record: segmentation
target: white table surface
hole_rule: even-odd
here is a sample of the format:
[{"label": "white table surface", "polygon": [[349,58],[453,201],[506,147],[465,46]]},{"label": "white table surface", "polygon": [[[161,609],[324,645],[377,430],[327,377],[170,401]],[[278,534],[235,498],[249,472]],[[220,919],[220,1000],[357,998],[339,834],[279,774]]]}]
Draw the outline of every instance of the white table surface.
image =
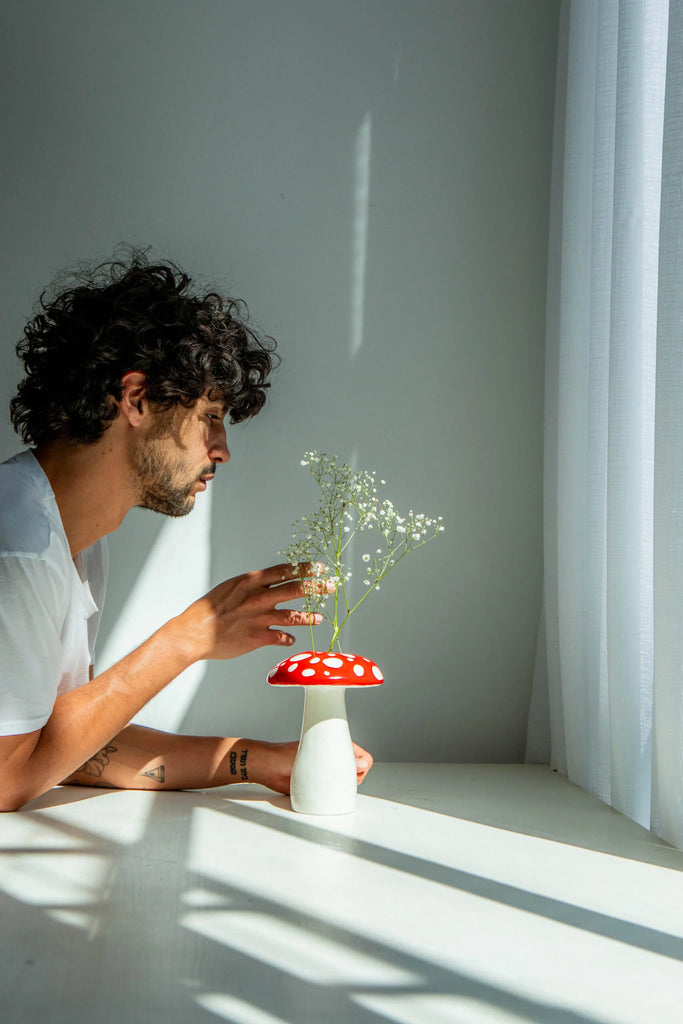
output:
[{"label": "white table surface", "polygon": [[240,785],[214,791],[158,794],[67,787],[51,791],[19,812],[0,817],[0,905],[1,909],[0,1018],[4,1024],[95,1022],[99,1024],[327,1024],[503,1024],[599,1024],[675,1024],[683,1019],[683,856],[543,766],[376,765],[362,789],[354,816],[315,819],[291,813],[288,800],[255,786]]}]

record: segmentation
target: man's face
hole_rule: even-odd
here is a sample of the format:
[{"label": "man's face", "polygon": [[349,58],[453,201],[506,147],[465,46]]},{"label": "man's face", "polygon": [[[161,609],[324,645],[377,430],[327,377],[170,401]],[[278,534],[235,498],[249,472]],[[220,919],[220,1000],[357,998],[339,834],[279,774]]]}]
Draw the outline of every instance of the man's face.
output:
[{"label": "man's face", "polygon": [[230,455],[226,442],[224,419],[226,410],[222,400],[213,401],[205,394],[189,410],[179,405],[168,411],[155,413],[152,425],[140,442],[134,453],[134,466],[138,483],[138,506],[169,516],[177,517],[187,515],[194,506],[196,493],[205,489],[209,480],[213,477],[217,463],[229,461]]}]

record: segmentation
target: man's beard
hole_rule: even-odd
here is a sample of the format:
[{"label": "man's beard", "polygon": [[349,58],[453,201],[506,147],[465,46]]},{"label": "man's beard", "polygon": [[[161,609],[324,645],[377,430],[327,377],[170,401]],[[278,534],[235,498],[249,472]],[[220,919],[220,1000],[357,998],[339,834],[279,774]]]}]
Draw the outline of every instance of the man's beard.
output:
[{"label": "man's beard", "polygon": [[182,476],[183,464],[179,461],[170,462],[165,460],[152,441],[140,448],[136,454],[135,465],[140,486],[140,495],[136,506],[172,517],[181,517],[186,515],[194,508],[194,497],[192,491],[200,475],[212,474],[216,468],[211,464],[204,468],[188,483],[180,485],[177,481]]}]

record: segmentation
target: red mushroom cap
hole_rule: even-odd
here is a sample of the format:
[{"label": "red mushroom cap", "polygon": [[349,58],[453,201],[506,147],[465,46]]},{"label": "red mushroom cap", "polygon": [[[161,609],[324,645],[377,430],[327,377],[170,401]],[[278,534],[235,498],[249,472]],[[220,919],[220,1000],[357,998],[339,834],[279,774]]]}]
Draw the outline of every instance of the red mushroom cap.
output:
[{"label": "red mushroom cap", "polygon": [[374,662],[358,655],[330,652],[318,652],[307,651],[292,656],[282,661],[272,669],[268,675],[268,682],[273,685],[317,685],[346,687],[371,686],[380,685],[384,680],[382,672]]}]

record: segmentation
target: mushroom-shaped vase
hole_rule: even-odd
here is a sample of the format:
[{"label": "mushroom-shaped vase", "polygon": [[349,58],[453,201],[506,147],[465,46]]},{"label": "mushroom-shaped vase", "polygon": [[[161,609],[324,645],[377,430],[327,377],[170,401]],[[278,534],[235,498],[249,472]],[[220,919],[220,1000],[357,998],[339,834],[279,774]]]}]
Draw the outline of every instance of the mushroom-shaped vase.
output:
[{"label": "mushroom-shaped vase", "polygon": [[345,707],[345,694],[347,687],[360,688],[381,685],[384,676],[374,661],[357,655],[344,653],[307,651],[287,658],[274,667],[268,675],[268,684],[276,686],[303,686],[305,694],[303,721],[300,741],[292,771],[290,789],[292,810],[300,813],[314,815],[339,815],[352,813],[355,808],[357,785],[357,770]]}]

